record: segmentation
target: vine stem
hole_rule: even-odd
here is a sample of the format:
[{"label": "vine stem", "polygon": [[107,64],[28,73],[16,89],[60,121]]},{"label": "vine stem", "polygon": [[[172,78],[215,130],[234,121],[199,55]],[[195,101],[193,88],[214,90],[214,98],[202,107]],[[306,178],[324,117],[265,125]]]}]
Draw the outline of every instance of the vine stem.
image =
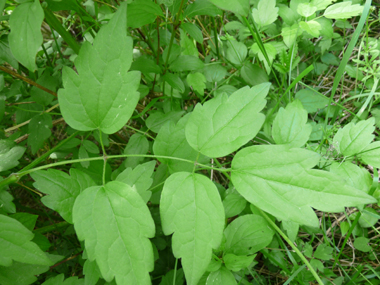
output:
[{"label": "vine stem", "polygon": [[[5,179],[0,182],[0,188],[10,184],[16,182],[23,176],[34,172],[40,170],[42,170],[62,165],[78,163],[86,161],[91,161],[104,160],[104,156],[95,157],[87,158],[62,161],[45,165],[17,173],[12,174]],[[195,164],[197,162],[189,160],[175,157],[155,155],[130,154],[129,154],[125,154],[121,155],[114,155],[106,156],[106,159],[114,159],[132,157],[141,157],[158,159],[159,158],[176,160],[186,162],[191,164]],[[234,170],[227,168],[216,168],[203,164],[197,163],[197,165],[203,168],[208,169],[212,169],[216,171],[223,172],[230,172]]]},{"label": "vine stem", "polygon": [[103,169],[102,179],[103,185],[107,184],[105,182],[106,166],[107,158],[107,154],[106,154],[103,142],[102,133],[100,129],[99,132],[99,138],[102,150],[103,156],[103,162],[104,160]]},{"label": "vine stem", "polygon": [[281,230],[258,206],[257,208],[260,213],[266,220],[281,236],[292,248],[306,265],[315,278],[318,283],[318,284],[323,285],[325,285],[324,284],[318,275],[309,262],[306,258],[301,252],[291,241]]}]

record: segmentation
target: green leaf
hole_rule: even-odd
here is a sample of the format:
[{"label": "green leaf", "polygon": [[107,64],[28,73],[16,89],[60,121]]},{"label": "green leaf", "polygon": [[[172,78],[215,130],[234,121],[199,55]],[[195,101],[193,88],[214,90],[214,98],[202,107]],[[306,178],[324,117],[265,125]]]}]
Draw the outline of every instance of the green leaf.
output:
[{"label": "green leaf", "polygon": [[[78,159],[85,159],[89,158],[89,156],[84,146],[82,145],[81,145],[78,152]],[[87,168],[90,166],[90,161],[81,161],[80,163],[82,167]]]},{"label": "green leaf", "polygon": [[366,147],[363,150],[359,157],[364,163],[372,166],[378,168],[380,168],[380,141],[376,141],[376,142],[370,144]]},{"label": "green leaf", "polygon": [[157,17],[163,17],[162,11],[159,5],[150,0],[136,0],[128,5],[127,12],[127,23],[128,27],[134,28],[138,28],[143,26],[147,24],[153,23]]},{"label": "green leaf", "polygon": [[48,195],[43,197],[41,199],[44,205],[58,212],[67,222],[72,223],[72,211],[75,200],[82,191],[87,188],[95,185],[92,179],[86,174],[74,168],[70,168],[70,176],[64,172],[53,169],[43,170],[31,173],[31,177],[35,180],[34,187],[43,193]]},{"label": "green leaf", "polygon": [[76,199],[73,210],[73,216],[74,226],[79,240],[85,241],[85,246],[89,261],[96,260],[103,278],[109,283],[115,278],[117,284],[150,284],[150,279],[149,272],[153,270],[153,251],[152,246],[148,238],[154,237],[155,229],[154,223],[147,206],[138,193],[132,189],[129,185],[118,181],[112,181],[103,186],[96,186],[88,188],[81,193]]},{"label": "green leaf", "polygon": [[48,280],[41,284],[44,285],[83,285],[85,284],[85,280],[83,279],[78,279],[78,277],[70,277],[66,279],[65,278],[64,274],[60,274],[56,276],[48,279]]},{"label": "green leaf", "polygon": [[125,183],[132,187],[135,187],[136,190],[140,195],[146,204],[148,202],[152,194],[152,191],[147,191],[154,181],[151,177],[154,171],[155,166],[157,161],[150,161],[139,165],[135,169],[128,168],[122,172],[117,176],[116,181],[120,181]]},{"label": "green leaf", "polygon": [[203,97],[204,93],[204,89],[206,88],[206,79],[204,75],[201,73],[197,72],[195,73],[190,73],[188,74],[186,79],[188,84],[198,93]]},{"label": "green leaf", "polygon": [[223,260],[227,269],[231,270],[236,272],[246,268],[252,263],[256,255],[246,256],[240,256],[232,254],[226,254],[223,258]]},{"label": "green leaf", "polygon": [[236,65],[242,65],[247,55],[247,47],[244,43],[236,41],[237,40],[231,40],[227,42],[227,46],[226,57],[232,63]]},{"label": "green leaf", "polygon": [[364,228],[368,228],[372,227],[378,222],[379,218],[380,217],[378,213],[375,209],[369,207],[365,207],[363,212],[359,219],[359,225]]},{"label": "green leaf", "polygon": [[101,276],[99,269],[95,261],[86,260],[83,267],[83,273],[85,276],[85,285],[91,285],[96,284]]},{"label": "green leaf", "polygon": [[[153,145],[153,150],[155,155],[158,155],[176,157],[186,159],[192,161],[197,161],[201,163],[207,162],[207,158],[202,155],[198,158],[198,152],[193,149],[188,143],[185,136],[185,127],[188,121],[190,113],[179,120],[177,124],[172,121],[165,124],[160,130]],[[157,158],[161,162],[167,164],[171,173],[182,171],[186,171],[191,172],[195,166],[190,163],[176,160],[161,158]]]},{"label": "green leaf", "polygon": [[225,214],[226,218],[229,218],[235,216],[239,214],[245,209],[247,202],[236,190],[230,191],[229,189],[224,199],[223,200],[223,205],[225,210]]},{"label": "green leaf", "polygon": [[300,28],[298,23],[291,26],[285,26],[282,28],[281,35],[283,38],[284,42],[288,48],[291,48],[296,41],[297,37],[302,31]]},{"label": "green leaf", "polygon": [[19,164],[18,160],[22,157],[26,149],[24,147],[18,146],[14,146],[14,142],[13,142],[9,140],[0,140],[0,172],[3,171],[8,170],[18,165]]},{"label": "green leaf", "polygon": [[[32,100],[44,106],[48,106],[54,99],[55,97],[51,94],[44,91],[34,86],[30,89],[30,93]],[[42,76],[37,79],[36,83],[37,83],[54,92],[56,91],[59,83],[57,79],[55,77],[51,76],[47,70],[45,70]]]},{"label": "green leaf", "polygon": [[145,74],[150,73],[160,74],[162,71],[160,67],[160,66],[157,65],[156,62],[151,59],[144,56],[140,56],[135,60],[133,62],[130,69],[133,70],[137,70]]},{"label": "green leaf", "polygon": [[0,266],[11,266],[13,261],[16,261],[29,264],[43,265],[48,266],[52,265],[51,261],[46,255],[35,243],[31,242],[34,236],[32,232],[30,231],[18,221],[14,219],[4,215],[0,215],[0,247],[2,251],[0,258]]},{"label": "green leaf", "polygon": [[[255,54],[258,56],[260,61],[264,63],[265,69],[266,69],[268,74],[270,73],[271,67],[268,63],[264,55],[259,47],[257,43],[254,43],[251,48],[251,53]],[[272,63],[277,54],[276,48],[270,43],[266,43],[265,42],[264,47],[268,56],[269,62]]]},{"label": "green leaf", "polygon": [[334,19],[345,19],[360,15],[361,14],[363,10],[363,6],[361,6],[358,4],[352,5],[352,1],[344,1],[346,2],[337,3],[328,7],[325,11],[323,15],[327,18]]},{"label": "green leaf", "polygon": [[[12,202],[14,198],[13,197],[6,189],[5,187],[1,188],[0,189],[0,205],[2,205],[0,209],[0,213],[14,213],[16,212],[16,208],[14,203]],[[2,180],[1,178],[0,181]]]},{"label": "green leaf", "polygon": [[330,260],[332,257],[333,248],[324,244],[320,244],[317,248],[315,252],[314,253],[314,258],[315,258],[323,260]]},{"label": "green leaf", "polygon": [[301,147],[305,145],[309,138],[311,133],[312,129],[311,125],[307,124],[308,115],[306,110],[303,108],[302,104],[299,100],[295,100],[295,101],[287,105],[285,109],[281,107],[273,122],[272,130],[272,134],[274,141],[278,144],[284,144],[290,147]]},{"label": "green leaf", "polygon": [[39,149],[43,146],[45,140],[49,138],[51,135],[51,129],[53,125],[52,123],[52,119],[50,115],[46,113],[45,113],[41,115],[38,115],[32,118],[29,124],[29,130],[28,145],[30,145],[31,146],[32,154],[36,154]]},{"label": "green leaf", "polygon": [[303,30],[309,34],[314,37],[319,37],[321,28],[322,28],[320,24],[316,21],[312,20],[307,22],[301,21],[299,24],[299,25]]},{"label": "green leaf", "polygon": [[84,140],[83,143],[84,148],[90,153],[95,154],[99,154],[99,147],[93,142],[89,140]]},{"label": "green leaf", "polygon": [[185,90],[185,88],[184,84],[179,76],[171,73],[166,73],[166,74],[162,76],[162,80],[168,83],[169,85],[175,89],[179,90],[182,94]]},{"label": "green leaf", "polygon": [[15,219],[25,226],[28,230],[33,231],[35,227],[36,222],[38,217],[38,215],[35,215],[27,213],[21,212],[16,213],[9,216],[14,219]]},{"label": "green leaf", "polygon": [[184,283],[184,276],[183,269],[181,268],[176,272],[173,270],[171,270],[167,273],[163,277],[159,285],[173,285],[174,276],[175,274],[175,285],[183,285]]},{"label": "green leaf", "polygon": [[197,104],[186,126],[186,138],[190,145],[196,150],[209,157],[221,157],[229,154],[245,144],[257,134],[261,127],[264,121],[264,115],[259,113],[264,107],[266,103],[265,98],[269,90],[270,83],[264,83],[251,88],[247,87],[242,88],[235,92],[229,97],[226,95],[219,96],[208,101],[203,105]]},{"label": "green leaf", "polygon": [[287,234],[287,235],[292,242],[295,242],[298,234],[299,228],[299,224],[289,221],[282,221],[282,227],[286,230]]},{"label": "green leaf", "polygon": [[166,235],[174,233],[172,239],[172,245],[174,256],[182,259],[181,262],[185,273],[187,284],[192,285],[197,283],[206,270],[211,258],[213,248],[217,248],[221,242],[224,224],[224,212],[222,203],[217,188],[209,179],[202,175],[184,172],[180,172],[171,175],[165,182],[161,197],[160,211],[163,230]]},{"label": "green leaf", "polygon": [[180,38],[181,54],[184,55],[189,55],[194,57],[198,57],[198,50],[193,40],[188,37],[186,33],[182,30],[180,30]]},{"label": "green leaf", "polygon": [[317,11],[317,7],[309,3],[300,3],[297,8],[297,12],[302,16],[307,18],[308,17],[312,15]]},{"label": "green leaf", "polygon": [[252,11],[252,15],[256,23],[262,27],[267,26],[271,24],[275,21],[277,21],[279,8],[276,7],[276,0],[260,0],[258,4],[257,9],[255,7]]},{"label": "green leaf", "polygon": [[350,162],[343,162],[341,163],[333,162],[330,167],[330,171],[345,180],[346,183],[366,193],[368,193],[372,185],[372,178],[367,170],[354,164]]},{"label": "green leaf", "polygon": [[334,1],[332,0],[312,0],[310,4],[313,6],[315,6],[317,9],[318,10],[316,11],[323,10]]},{"label": "green leaf", "polygon": [[[206,15],[214,17],[222,14],[222,11],[219,9],[213,4],[208,0],[199,0],[195,1],[189,5],[187,7],[184,12],[184,17],[192,18],[193,17],[197,15],[202,16],[202,15]],[[183,25],[182,23],[181,26]]]},{"label": "green leaf", "polygon": [[[149,148],[149,143],[147,139],[144,135],[135,133],[137,134],[135,134],[131,136],[125,149],[124,150],[124,154],[130,154],[128,155],[138,154],[136,155],[141,154],[145,155],[148,152]],[[130,167],[133,168],[140,164],[144,159],[143,157],[136,157],[130,156],[132,157],[127,157],[124,163],[124,164],[126,168]]]},{"label": "green leaf", "polygon": [[370,241],[368,238],[363,237],[359,237],[355,239],[354,244],[355,249],[356,249],[363,252],[370,252],[372,249],[373,248],[369,245]]},{"label": "green leaf", "polygon": [[171,111],[165,114],[165,113],[158,111],[156,112],[152,112],[146,121],[146,123],[147,127],[153,131],[153,132],[158,133],[162,127],[164,125],[169,121],[177,122],[182,116],[185,112],[183,111]]},{"label": "green leaf", "polygon": [[196,57],[191,55],[181,55],[175,60],[170,64],[169,69],[175,72],[192,71],[196,70],[203,69],[204,65],[203,61]]},{"label": "green leaf", "polygon": [[234,276],[226,267],[222,266],[216,271],[210,273],[207,279],[206,284],[207,285],[236,285],[237,283]]},{"label": "green leaf", "polygon": [[226,240],[225,249],[225,253],[229,253],[237,255],[249,255],[253,254],[257,252],[265,247],[270,244],[274,234],[273,230],[268,226],[268,224],[263,217],[256,215],[250,215],[252,214],[239,217],[230,223],[225,229],[224,233]]},{"label": "green leaf", "polygon": [[255,64],[255,65],[248,62],[247,61],[241,69],[241,75],[245,82],[251,86],[254,86],[262,83],[269,82],[269,80],[268,76],[264,70],[259,66]]},{"label": "green leaf", "polygon": [[37,52],[43,41],[41,30],[41,26],[44,18],[44,13],[39,1],[35,0],[34,2],[28,2],[17,6],[12,13],[10,19],[9,23],[11,31],[9,35],[9,46],[15,58],[31,71],[35,71],[36,67],[35,60]]},{"label": "green leaf", "polygon": [[319,155],[311,151],[295,148],[287,150],[285,146],[271,145],[261,145],[245,148],[236,154],[232,162],[233,170],[231,174],[232,182],[241,195],[251,203],[281,220],[289,220],[306,226],[318,227],[319,223],[315,213],[311,207],[322,211],[335,212],[342,212],[344,207],[361,205],[374,202],[374,198],[359,190],[350,186],[330,172],[312,169],[319,161]]},{"label": "green leaf", "polygon": [[49,270],[51,267],[44,265],[24,264],[26,263],[13,262],[11,266],[4,267],[0,265],[0,284],[5,285],[23,285],[36,284],[37,276]]},{"label": "green leaf", "polygon": [[308,89],[303,89],[299,91],[296,94],[295,98],[300,100],[301,101],[303,106],[308,112],[309,113],[314,113],[318,111],[320,109],[325,108],[327,104],[328,106],[329,99],[325,97],[318,95],[315,91]]},{"label": "green leaf", "polygon": [[18,61],[15,59],[10,49],[8,39],[8,35],[2,35],[0,38],[0,62],[3,63],[4,61],[9,63],[10,65],[16,69],[20,68],[19,67]]},{"label": "green leaf", "polygon": [[245,17],[249,14],[250,10],[250,1],[248,0],[237,0],[233,1],[229,0],[209,0],[210,2],[214,4],[221,9],[226,10],[228,10],[238,15]]},{"label": "green leaf", "polygon": [[361,121],[356,124],[352,122],[348,124],[342,128],[340,128],[334,137],[333,144],[336,150],[341,154],[345,156],[349,156],[357,154],[364,150],[371,142],[375,137],[373,133],[375,129],[375,121],[374,117],[364,121]]},{"label": "green leaf", "polygon": [[[202,32],[195,24],[189,23],[182,23],[181,25],[181,29],[186,32],[196,41],[201,44],[203,43],[203,36]],[[195,3],[199,2],[197,1],[198,2],[193,2]],[[195,56],[198,56],[198,52],[197,55]]]},{"label": "green leaf", "polygon": [[132,39],[126,35],[126,3],[123,3],[108,24],[104,25],[100,30],[96,37],[92,46],[89,42],[85,42],[82,46],[79,54],[75,60],[75,65],[78,71],[78,74],[73,70],[67,67],[63,68],[63,81],[64,89],[58,90],[58,97],[62,114],[65,120],[72,128],[83,131],[87,131],[98,129],[107,134],[111,134],[121,129],[124,124],[128,121],[139,99],[139,93],[136,91],[139,85],[140,77],[140,73],[135,71],[129,72],[128,71],[132,61]]}]

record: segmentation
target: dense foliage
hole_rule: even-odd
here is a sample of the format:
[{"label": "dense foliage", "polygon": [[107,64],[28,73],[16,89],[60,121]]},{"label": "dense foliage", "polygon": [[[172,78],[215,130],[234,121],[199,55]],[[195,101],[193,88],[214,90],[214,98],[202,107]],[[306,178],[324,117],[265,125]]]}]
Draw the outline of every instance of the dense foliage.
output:
[{"label": "dense foliage", "polygon": [[300,0],[130,0],[126,1],[108,0],[0,0],[1,15],[0,54],[0,124],[0,285],[48,284],[190,284],[380,284],[379,199],[380,142],[377,136],[380,125],[379,68],[379,14],[370,1]]}]

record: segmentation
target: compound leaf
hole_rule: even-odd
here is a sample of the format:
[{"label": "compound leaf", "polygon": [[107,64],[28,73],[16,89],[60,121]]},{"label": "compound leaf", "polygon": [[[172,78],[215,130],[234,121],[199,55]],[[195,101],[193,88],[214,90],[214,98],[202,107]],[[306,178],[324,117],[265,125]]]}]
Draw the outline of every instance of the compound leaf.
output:
[{"label": "compound leaf", "polygon": [[35,60],[37,52],[43,41],[41,30],[41,26],[44,18],[44,13],[39,1],[35,0],[34,2],[29,2],[18,5],[11,14],[9,25],[10,24],[11,31],[9,35],[9,46],[14,57],[27,68],[32,71],[36,70]]},{"label": "compound leaf", "polygon": [[202,175],[183,172],[179,172],[171,175],[166,181],[161,196],[160,210],[163,230],[166,235],[174,233],[172,239],[172,244],[174,256],[178,258],[183,258],[181,262],[183,266],[188,285],[198,284],[199,280],[206,270],[211,258],[212,249],[218,247],[222,238],[224,223],[224,209],[217,188],[209,179]]},{"label": "compound leaf", "polygon": [[351,122],[342,128],[340,128],[334,137],[333,144],[337,151],[345,156],[349,156],[354,155],[361,152],[364,148],[368,146],[374,138],[373,133],[375,129],[375,120],[372,116],[370,119],[356,123]]},{"label": "compound leaf", "polygon": [[280,108],[279,112],[274,120],[272,130],[272,134],[274,141],[278,144],[285,144],[291,147],[302,147],[308,140],[310,136],[312,129],[311,125],[306,124],[308,116],[307,111],[303,108],[302,104],[299,100],[295,100],[295,101],[287,105],[286,109]]},{"label": "compound leaf", "polygon": [[34,187],[47,195],[41,198],[44,205],[56,211],[68,222],[72,224],[72,211],[75,200],[80,193],[85,189],[92,186],[95,186],[95,182],[86,174],[74,168],[70,168],[70,176],[65,172],[53,169],[49,169],[45,171],[39,171],[31,173],[31,177],[35,180]]},{"label": "compound leaf", "polygon": [[134,71],[128,72],[132,61],[132,39],[126,35],[126,3],[123,3],[107,25],[105,25],[101,28],[94,41],[93,46],[88,42],[83,45],[78,56],[75,61],[75,65],[78,71],[78,74],[73,70],[67,67],[63,71],[63,81],[64,89],[58,90],[58,97],[62,113],[65,120],[72,128],[83,131],[87,131],[98,129],[107,134],[111,134],[119,130],[129,119],[136,106],[139,99],[139,94],[136,90],[138,89],[140,78],[140,72]]},{"label": "compound leaf", "polygon": [[85,241],[85,246],[89,261],[96,260],[103,278],[108,282],[112,281],[115,277],[116,284],[150,284],[150,279],[149,272],[153,270],[154,263],[152,246],[148,238],[153,238],[155,233],[155,228],[154,223],[147,206],[138,193],[127,184],[117,181],[112,181],[103,186],[96,186],[88,188],[79,195],[76,200],[73,209],[73,216],[74,226],[79,239]]},{"label": "compound leaf", "polygon": [[319,162],[319,155],[314,152],[302,149],[286,149],[287,146],[269,145],[247,147],[236,154],[232,162],[233,170],[231,176],[233,184],[241,195],[251,203],[281,220],[289,220],[301,224],[313,227],[318,227],[318,220],[311,207],[322,211],[335,212],[343,211],[344,207],[361,205],[376,202],[374,198],[361,191],[349,185],[332,173],[326,171],[310,169]]},{"label": "compound leaf", "polygon": [[271,243],[274,233],[273,231],[263,217],[254,214],[250,214],[239,217],[229,224],[224,231],[224,235],[226,239],[225,249],[225,253],[229,253],[237,255],[250,255],[262,249]]},{"label": "compound leaf", "polygon": [[265,116],[259,112],[263,109],[266,103],[265,98],[269,90],[270,83],[262,83],[251,88],[247,87],[242,88],[233,93],[230,97],[224,94],[210,100],[203,105],[199,104],[196,106],[186,126],[186,138],[190,145],[196,150],[209,157],[221,157],[229,154],[245,144],[257,134],[263,124]]},{"label": "compound leaf", "polygon": [[35,243],[31,241],[34,237],[33,233],[29,230],[17,220],[4,215],[0,215],[0,249],[1,247],[0,264],[2,266],[11,266],[13,261],[16,261],[24,263],[49,266],[53,264],[52,262],[46,255]]}]

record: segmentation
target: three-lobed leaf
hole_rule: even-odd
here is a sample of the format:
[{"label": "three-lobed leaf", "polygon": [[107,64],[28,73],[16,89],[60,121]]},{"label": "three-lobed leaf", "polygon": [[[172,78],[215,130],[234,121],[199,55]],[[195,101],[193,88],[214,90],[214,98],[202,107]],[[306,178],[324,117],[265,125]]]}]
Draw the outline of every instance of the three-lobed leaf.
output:
[{"label": "three-lobed leaf", "polygon": [[74,168],[70,168],[70,176],[65,172],[53,169],[43,170],[31,173],[31,177],[35,180],[34,187],[43,193],[48,194],[40,199],[44,205],[56,211],[69,223],[73,223],[72,216],[72,211],[74,203],[77,197],[83,190],[95,185],[94,181],[86,174]]},{"label": "three-lobed leaf", "polygon": [[110,134],[119,130],[129,119],[139,99],[139,93],[136,91],[139,85],[140,77],[140,72],[134,71],[128,72],[132,61],[132,39],[126,35],[126,3],[123,3],[108,24],[104,25],[100,30],[95,39],[93,45],[88,42],[84,43],[75,62],[78,73],[66,66],[63,70],[63,82],[64,88],[57,91],[62,114],[65,120],[72,128],[83,131],[98,129],[105,133]]},{"label": "three-lobed leaf", "polygon": [[225,93],[206,102],[204,105],[198,104],[195,108],[187,123],[185,132],[188,143],[196,150],[209,157],[221,157],[227,155],[241,147],[254,137],[260,129],[264,121],[265,116],[259,112],[263,109],[266,103],[265,98],[269,90],[270,83],[262,83],[251,88],[244,87],[234,92],[229,98]]},{"label": "three-lobed leaf", "polygon": [[172,239],[172,245],[174,256],[182,259],[181,262],[186,276],[187,284],[191,285],[196,284],[204,273],[211,259],[212,249],[218,247],[222,239],[224,224],[224,209],[217,188],[209,179],[202,175],[183,172],[179,172],[171,175],[165,182],[161,197],[160,211],[163,230],[166,235],[174,233]]},{"label": "three-lobed leaf", "polygon": [[112,281],[115,278],[117,284],[150,284],[150,279],[149,272],[153,270],[153,251],[152,246],[148,238],[154,237],[155,229],[154,223],[147,206],[138,193],[125,183],[117,181],[112,181],[103,186],[96,186],[88,188],[79,195],[76,200],[73,209],[73,216],[74,226],[79,239],[85,241],[85,246],[89,261],[96,261],[103,278],[108,282]]},{"label": "three-lobed leaf", "polygon": [[246,148],[238,152],[232,162],[233,170],[231,176],[234,185],[241,195],[254,205],[282,220],[290,220],[297,223],[314,227],[318,227],[318,220],[315,213],[311,207],[324,211],[335,212],[343,211],[344,207],[361,205],[376,202],[374,198],[359,190],[346,184],[338,177],[330,172],[312,169],[319,161],[319,155],[314,152],[298,148],[288,149],[284,146],[268,145],[261,145]]}]

